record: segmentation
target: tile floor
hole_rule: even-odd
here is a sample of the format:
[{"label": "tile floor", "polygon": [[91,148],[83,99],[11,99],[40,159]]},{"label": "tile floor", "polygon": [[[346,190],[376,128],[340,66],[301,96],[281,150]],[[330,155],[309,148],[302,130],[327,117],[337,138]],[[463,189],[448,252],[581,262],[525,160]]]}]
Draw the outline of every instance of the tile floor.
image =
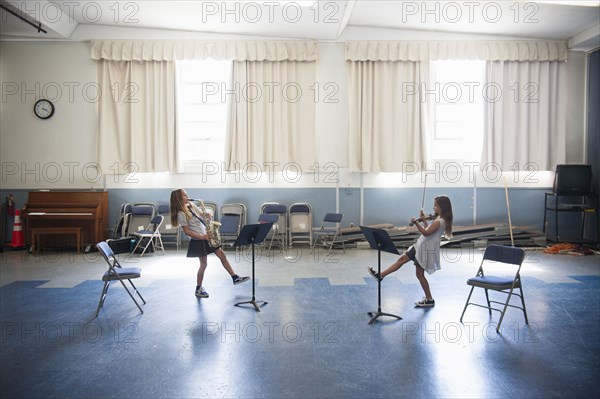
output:
[{"label": "tile floor", "polygon": [[[598,256],[581,257],[550,255],[528,250],[522,273],[530,325],[525,325],[521,311],[509,310],[498,336],[495,329],[499,314],[470,306],[462,323],[458,322],[469,290],[465,282],[477,269],[483,252],[471,249],[443,249],[443,269],[428,277],[437,303],[435,308],[421,309],[412,304],[423,296],[410,263],[382,282],[382,311],[402,316],[402,321],[384,316],[370,326],[368,312],[377,310],[377,282],[367,274],[367,265],[377,266],[377,252],[366,249],[337,250],[330,256],[305,249],[283,252],[275,250],[270,255],[258,253],[256,261],[256,299],[269,302],[258,312],[247,306],[233,306],[252,297],[252,282],[234,286],[215,256],[211,256],[204,284],[211,298],[199,299],[193,295],[198,260],[185,258],[185,250],[129,258],[119,254],[122,265],[143,267],[142,278],[134,281],[147,302],[142,315],[122,288],[113,284],[98,318],[94,317],[106,265],[97,253],[79,254],[52,251],[33,256],[24,251],[0,252],[0,314],[1,318],[0,397],[5,398],[167,398],[409,398],[600,397],[600,262]],[[229,259],[239,275],[251,274],[250,255],[228,251]],[[382,262],[385,267],[395,256],[383,253]]]}]

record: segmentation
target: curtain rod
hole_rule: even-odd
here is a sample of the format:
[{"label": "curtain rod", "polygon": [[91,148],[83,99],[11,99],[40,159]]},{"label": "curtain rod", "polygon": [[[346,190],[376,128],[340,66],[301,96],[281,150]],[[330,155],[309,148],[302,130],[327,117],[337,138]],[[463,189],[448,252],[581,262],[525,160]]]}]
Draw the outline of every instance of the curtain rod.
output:
[{"label": "curtain rod", "polygon": [[39,23],[38,21],[39,25],[37,25],[26,18],[20,15],[2,4],[0,4],[0,7],[11,14],[37,29],[38,33],[43,32],[44,34],[48,34],[46,30],[42,29],[42,25],[40,21]]}]

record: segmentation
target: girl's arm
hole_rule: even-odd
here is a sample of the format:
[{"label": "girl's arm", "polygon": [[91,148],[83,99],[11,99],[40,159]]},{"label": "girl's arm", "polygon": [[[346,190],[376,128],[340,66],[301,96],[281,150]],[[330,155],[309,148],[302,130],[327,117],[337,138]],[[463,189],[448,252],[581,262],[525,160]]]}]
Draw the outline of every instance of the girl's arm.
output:
[{"label": "girl's arm", "polygon": [[439,229],[441,225],[440,221],[436,219],[429,225],[425,222],[424,221],[424,225],[421,225],[418,220],[417,222],[415,219],[415,225],[419,231],[423,236],[428,236],[434,233]]},{"label": "girl's arm", "polygon": [[197,239],[202,240],[208,240],[210,236],[206,235],[202,235],[195,232],[187,226],[182,226],[182,228],[184,232],[188,237]]}]

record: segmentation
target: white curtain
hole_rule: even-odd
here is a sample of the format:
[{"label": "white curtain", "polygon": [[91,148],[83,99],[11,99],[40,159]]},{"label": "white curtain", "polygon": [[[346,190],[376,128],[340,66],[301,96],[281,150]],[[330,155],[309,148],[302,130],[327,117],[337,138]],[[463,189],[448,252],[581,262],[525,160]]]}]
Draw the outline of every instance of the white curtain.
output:
[{"label": "white curtain", "polygon": [[563,61],[567,59],[568,49],[566,41],[529,40],[525,41],[481,41],[477,40],[465,41],[350,41],[346,43],[346,59],[352,61],[427,61],[449,59],[502,61],[554,61],[559,60]]},{"label": "white curtain", "polygon": [[[229,136],[226,161],[233,167],[237,164],[275,162],[284,165],[289,162],[300,162],[302,166],[311,165],[315,158],[315,106],[312,90],[316,81],[315,62],[318,57],[318,47],[316,41],[239,41],[225,40],[221,41],[95,40],[91,42],[91,59],[98,61],[98,82],[103,94],[99,103],[98,157],[102,167],[117,167],[124,172],[129,168],[137,172],[183,172],[182,162],[179,158],[175,106],[175,60],[212,59],[236,60],[238,81],[249,96],[254,96],[256,87],[262,90],[263,99],[256,102],[243,99],[233,102],[231,127],[235,128]],[[274,102],[268,101],[271,94],[276,98]],[[302,93],[294,92],[299,87]]]},{"label": "white curtain", "polygon": [[243,41],[227,40],[201,41],[190,40],[91,40],[91,59],[96,60],[106,59],[116,61],[164,61],[189,60],[202,60],[210,58],[221,60],[254,61],[316,61],[318,57],[318,47],[317,42],[304,40],[288,41],[242,40]]},{"label": "white curtain", "polygon": [[100,60],[97,69],[100,94],[98,105],[98,159],[103,170],[111,170],[111,173],[178,171],[177,140],[175,126],[175,78],[174,63],[165,61],[140,62],[132,61],[116,61]]},{"label": "white curtain", "polygon": [[316,62],[277,61],[279,62],[264,61],[260,62],[242,61],[233,63],[233,85],[242,94],[231,102],[230,115],[227,136],[225,162],[227,170],[238,170],[252,163],[258,164],[261,169],[267,167],[275,170],[281,170],[291,167],[295,171],[307,171],[316,161],[316,144],[314,87],[316,80]]},{"label": "white curtain", "polygon": [[539,170],[554,170],[556,164],[565,163],[567,90],[566,62],[556,61],[534,61],[524,62],[499,61],[487,63],[486,78],[484,139],[482,158],[482,167],[494,162],[504,170],[516,169],[523,170],[531,170],[533,166]]},{"label": "white curtain", "polygon": [[347,61],[349,77],[349,166],[351,171],[366,172],[399,172],[403,170],[403,162],[422,164],[426,163],[426,125],[427,117],[426,106],[422,100],[420,88],[422,82],[428,82],[428,64],[420,62],[382,61]]}]

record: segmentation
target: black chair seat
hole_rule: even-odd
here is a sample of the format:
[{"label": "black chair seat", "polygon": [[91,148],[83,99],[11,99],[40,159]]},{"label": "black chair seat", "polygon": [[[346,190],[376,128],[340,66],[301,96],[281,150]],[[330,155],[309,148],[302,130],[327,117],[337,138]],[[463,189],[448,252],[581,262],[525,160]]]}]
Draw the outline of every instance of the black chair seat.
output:
[{"label": "black chair seat", "polygon": [[[491,289],[495,290],[499,290],[510,289],[513,285],[514,279],[494,276],[482,276],[470,278],[467,282],[468,285]],[[515,288],[519,287],[520,283],[517,281],[515,284]]]},{"label": "black chair seat", "polygon": [[119,278],[124,279],[137,278],[141,277],[141,268],[137,267],[130,267],[128,268],[122,268],[117,270],[116,273],[107,271],[102,278],[103,281],[111,280],[109,281],[118,280]]}]

